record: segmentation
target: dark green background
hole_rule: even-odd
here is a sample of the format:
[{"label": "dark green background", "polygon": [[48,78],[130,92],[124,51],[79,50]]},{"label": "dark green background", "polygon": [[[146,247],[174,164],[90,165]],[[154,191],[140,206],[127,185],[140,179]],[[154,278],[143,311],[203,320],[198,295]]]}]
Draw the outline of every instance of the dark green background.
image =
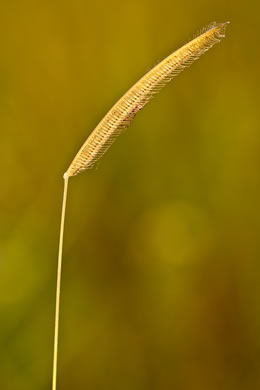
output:
[{"label": "dark green background", "polygon": [[64,247],[58,378],[58,390],[159,390],[251,390],[260,388],[260,215],[259,50],[259,1],[146,1],[142,0],[97,2],[83,1],[9,1],[0,3],[0,140],[1,172],[0,209],[0,390],[46,390],[51,388],[55,291],[58,241],[63,182],[62,176],[84,140],[107,111],[132,84],[155,64],[191,38],[207,23],[231,21],[226,38],[170,84],[138,114],[133,124],[104,157],[96,170],[84,173],[70,180]]}]

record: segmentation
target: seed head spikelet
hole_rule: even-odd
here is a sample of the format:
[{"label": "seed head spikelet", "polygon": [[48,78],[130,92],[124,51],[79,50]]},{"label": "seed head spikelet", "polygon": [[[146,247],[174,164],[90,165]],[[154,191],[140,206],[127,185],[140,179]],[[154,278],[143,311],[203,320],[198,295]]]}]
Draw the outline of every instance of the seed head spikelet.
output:
[{"label": "seed head spikelet", "polygon": [[182,47],[170,55],[153,68],[144,76],[131,88],[123,96],[111,109],[92,132],[87,139],[75,157],[67,171],[64,177],[74,176],[84,170],[92,168],[95,164],[120,134],[129,127],[137,112],[143,108],[155,94],[159,92],[173,77],[177,75],[196,60],[224,37],[225,30],[227,23],[219,24],[213,23],[202,30],[199,35]]},{"label": "seed head spikelet", "polygon": [[54,343],[53,368],[52,390],[56,390],[57,376],[58,341],[61,279],[63,238],[66,205],[69,177],[77,175],[81,171],[92,168],[99,159],[122,132],[129,127],[135,116],[149,101],[158,92],[175,76],[190,65],[209,49],[221,40],[224,35],[227,23],[221,24],[213,23],[201,31],[199,35],[169,56],[153,68],[134,85],[111,109],[92,132],[87,139],[75,157],[64,175],[64,189],[62,207],[60,233],[58,259],[55,316]]}]

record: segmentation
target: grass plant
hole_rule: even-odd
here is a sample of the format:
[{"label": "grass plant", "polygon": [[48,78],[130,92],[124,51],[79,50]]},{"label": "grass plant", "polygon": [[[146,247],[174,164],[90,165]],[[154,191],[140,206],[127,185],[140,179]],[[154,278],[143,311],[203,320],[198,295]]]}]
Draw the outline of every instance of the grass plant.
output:
[{"label": "grass plant", "polygon": [[52,390],[56,390],[57,374],[58,344],[60,300],[61,275],[62,263],[62,255],[65,215],[68,186],[69,178],[76,175],[82,171],[92,168],[121,133],[129,127],[136,115],[150,100],[160,90],[177,75],[217,43],[225,36],[225,29],[228,22],[220,24],[213,23],[205,28],[192,40],[170,55],[153,68],[146,74],[131,88],[130,88],[110,110],[91,133],[78,152],[64,175],[64,190],[62,206],[58,259],[56,295],[55,320],[53,370]]}]

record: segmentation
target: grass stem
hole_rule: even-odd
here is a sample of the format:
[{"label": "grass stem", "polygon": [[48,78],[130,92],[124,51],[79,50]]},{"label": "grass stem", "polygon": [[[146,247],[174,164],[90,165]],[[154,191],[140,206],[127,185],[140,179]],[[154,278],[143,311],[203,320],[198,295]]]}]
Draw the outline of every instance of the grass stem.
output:
[{"label": "grass stem", "polygon": [[61,280],[62,260],[63,240],[66,205],[67,196],[68,184],[69,177],[65,175],[64,178],[64,187],[61,218],[60,232],[59,243],[58,260],[57,277],[56,294],[55,317],[54,345],[53,367],[52,390],[56,390],[57,376],[57,368],[58,346],[59,323],[60,301]]}]

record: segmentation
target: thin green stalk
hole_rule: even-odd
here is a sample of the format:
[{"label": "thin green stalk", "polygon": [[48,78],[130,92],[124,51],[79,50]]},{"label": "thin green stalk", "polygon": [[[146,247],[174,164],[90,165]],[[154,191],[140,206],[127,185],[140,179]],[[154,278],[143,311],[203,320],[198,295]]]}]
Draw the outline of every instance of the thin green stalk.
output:
[{"label": "thin green stalk", "polygon": [[65,219],[66,203],[67,197],[68,183],[69,177],[64,174],[64,187],[61,218],[60,233],[59,244],[58,261],[57,276],[56,295],[55,318],[54,346],[53,365],[53,373],[52,386],[52,390],[56,390],[57,374],[57,368],[58,346],[59,320],[60,302],[61,277],[62,263],[62,253],[63,245],[64,225]]}]

